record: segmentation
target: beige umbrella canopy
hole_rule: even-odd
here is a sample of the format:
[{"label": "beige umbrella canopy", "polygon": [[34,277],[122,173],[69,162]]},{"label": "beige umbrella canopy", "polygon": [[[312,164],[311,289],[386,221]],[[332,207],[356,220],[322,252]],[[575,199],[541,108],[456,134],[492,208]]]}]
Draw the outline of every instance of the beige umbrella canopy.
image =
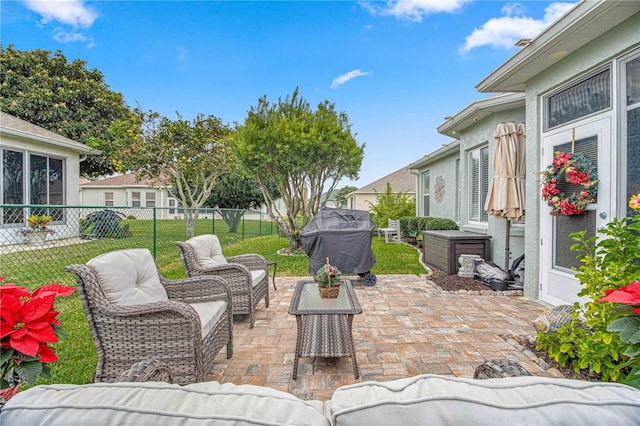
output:
[{"label": "beige umbrella canopy", "polygon": [[509,270],[509,244],[511,220],[519,220],[525,215],[525,127],[523,123],[502,123],[497,126],[494,134],[495,142],[493,161],[493,176],[489,186],[484,210],[490,215],[507,220],[505,255],[505,269]]}]

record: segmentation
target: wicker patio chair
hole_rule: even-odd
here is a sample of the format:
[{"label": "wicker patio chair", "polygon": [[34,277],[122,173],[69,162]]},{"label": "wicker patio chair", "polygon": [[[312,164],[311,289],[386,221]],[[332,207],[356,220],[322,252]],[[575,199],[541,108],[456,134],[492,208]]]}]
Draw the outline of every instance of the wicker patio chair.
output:
[{"label": "wicker patio chair", "polygon": [[174,383],[174,377],[171,368],[166,364],[157,360],[146,360],[135,363],[128,369],[122,372],[116,377],[115,382],[150,382],[148,381]]},{"label": "wicker patio chair", "polygon": [[247,254],[228,257],[224,257],[217,235],[208,234],[194,237],[185,242],[176,242],[180,252],[188,276],[214,275],[223,279],[230,288],[234,315],[243,314],[250,314],[250,328],[254,328],[255,320],[254,311],[259,301],[264,298],[266,309],[269,305],[269,297],[267,263],[263,256],[256,254]]},{"label": "wicker patio chair", "polygon": [[227,345],[227,358],[231,358],[233,351],[232,331],[233,323],[230,290],[220,278],[207,276],[178,280],[167,280],[158,273],[153,257],[148,249],[130,249],[107,253],[92,259],[86,264],[69,265],[64,270],[75,273],[78,288],[97,350],[98,358],[95,382],[113,382],[134,363],[154,358],[168,365],[172,372],[175,382],[181,384],[205,381],[207,373],[213,369],[214,359],[223,346]]}]

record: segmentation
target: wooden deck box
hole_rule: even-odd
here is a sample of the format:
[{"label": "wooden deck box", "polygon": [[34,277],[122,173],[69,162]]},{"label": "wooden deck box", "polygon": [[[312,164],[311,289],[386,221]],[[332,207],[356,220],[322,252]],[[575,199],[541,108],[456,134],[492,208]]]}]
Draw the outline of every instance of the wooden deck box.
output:
[{"label": "wooden deck box", "polygon": [[460,266],[458,260],[460,254],[473,254],[481,256],[484,260],[490,260],[490,236],[461,231],[455,231],[448,230],[444,231],[423,231],[423,243],[424,262],[450,275],[457,273]]}]

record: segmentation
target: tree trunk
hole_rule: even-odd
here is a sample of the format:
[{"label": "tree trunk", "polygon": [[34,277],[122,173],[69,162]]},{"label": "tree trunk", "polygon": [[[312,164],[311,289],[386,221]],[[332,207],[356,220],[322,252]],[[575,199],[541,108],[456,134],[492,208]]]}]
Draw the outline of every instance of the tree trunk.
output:
[{"label": "tree trunk", "polygon": [[238,227],[243,216],[245,211],[244,209],[219,209],[218,211],[223,219],[227,224],[229,228],[229,233],[237,233]]},{"label": "tree trunk", "polygon": [[184,215],[185,219],[186,231],[187,238],[192,238],[195,233],[195,227],[198,217],[199,209],[184,209]]}]

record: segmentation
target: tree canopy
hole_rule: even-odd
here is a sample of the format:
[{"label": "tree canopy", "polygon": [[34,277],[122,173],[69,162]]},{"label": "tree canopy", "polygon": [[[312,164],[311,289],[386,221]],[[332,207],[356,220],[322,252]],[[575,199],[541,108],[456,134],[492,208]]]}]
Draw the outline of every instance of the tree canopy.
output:
[{"label": "tree canopy", "polygon": [[114,123],[111,128],[119,154],[120,161],[118,166],[121,171],[132,171],[140,177],[147,177],[157,181],[168,188],[171,195],[178,199],[185,210],[187,237],[193,236],[198,213],[197,209],[203,206],[209,197],[217,178],[233,169],[234,165],[233,160],[234,156],[230,137],[232,130],[217,117],[199,114],[193,121],[184,120],[179,114],[176,120],[171,120],[155,112],[143,112],[137,109],[131,119]]},{"label": "tree canopy", "polygon": [[58,51],[53,54],[46,50],[19,51],[10,45],[6,48],[0,47],[0,109],[4,112],[104,152],[99,156],[90,156],[81,163],[81,174],[88,176],[96,176],[110,174],[115,170],[111,158],[111,147],[108,129],[112,122],[126,118],[131,112],[125,102],[122,94],[111,91],[105,81],[102,73],[96,69],[88,69],[86,61],[77,59],[69,63],[62,52]]},{"label": "tree canopy", "polygon": [[[229,227],[229,232],[236,232],[240,221],[246,209],[259,209],[265,202],[259,184],[255,179],[242,176],[238,174],[227,173],[219,177],[205,205],[209,207],[218,207],[220,214]],[[273,184],[267,184],[268,193],[273,197],[277,197],[277,191]]]},{"label": "tree canopy", "polygon": [[347,204],[346,195],[350,194],[352,192],[357,190],[358,188],[354,186],[346,186],[342,188],[341,188],[336,192],[335,197],[335,202],[337,207],[345,207]]},{"label": "tree canopy", "polygon": [[[243,168],[257,179],[266,202],[269,215],[288,238],[291,249],[299,246],[299,232],[319,210],[322,193],[332,191],[343,177],[357,178],[363,158],[364,144],[359,145],[353,136],[347,113],[335,111],[335,105],[325,100],[314,111],[306,100],[300,96],[297,87],[292,95],[273,103],[269,102],[265,96],[259,99],[258,105],[251,107],[243,124],[235,131],[238,156]],[[274,203],[275,199],[267,191],[266,182],[272,182],[276,187],[286,209],[285,213],[276,210]]]}]

